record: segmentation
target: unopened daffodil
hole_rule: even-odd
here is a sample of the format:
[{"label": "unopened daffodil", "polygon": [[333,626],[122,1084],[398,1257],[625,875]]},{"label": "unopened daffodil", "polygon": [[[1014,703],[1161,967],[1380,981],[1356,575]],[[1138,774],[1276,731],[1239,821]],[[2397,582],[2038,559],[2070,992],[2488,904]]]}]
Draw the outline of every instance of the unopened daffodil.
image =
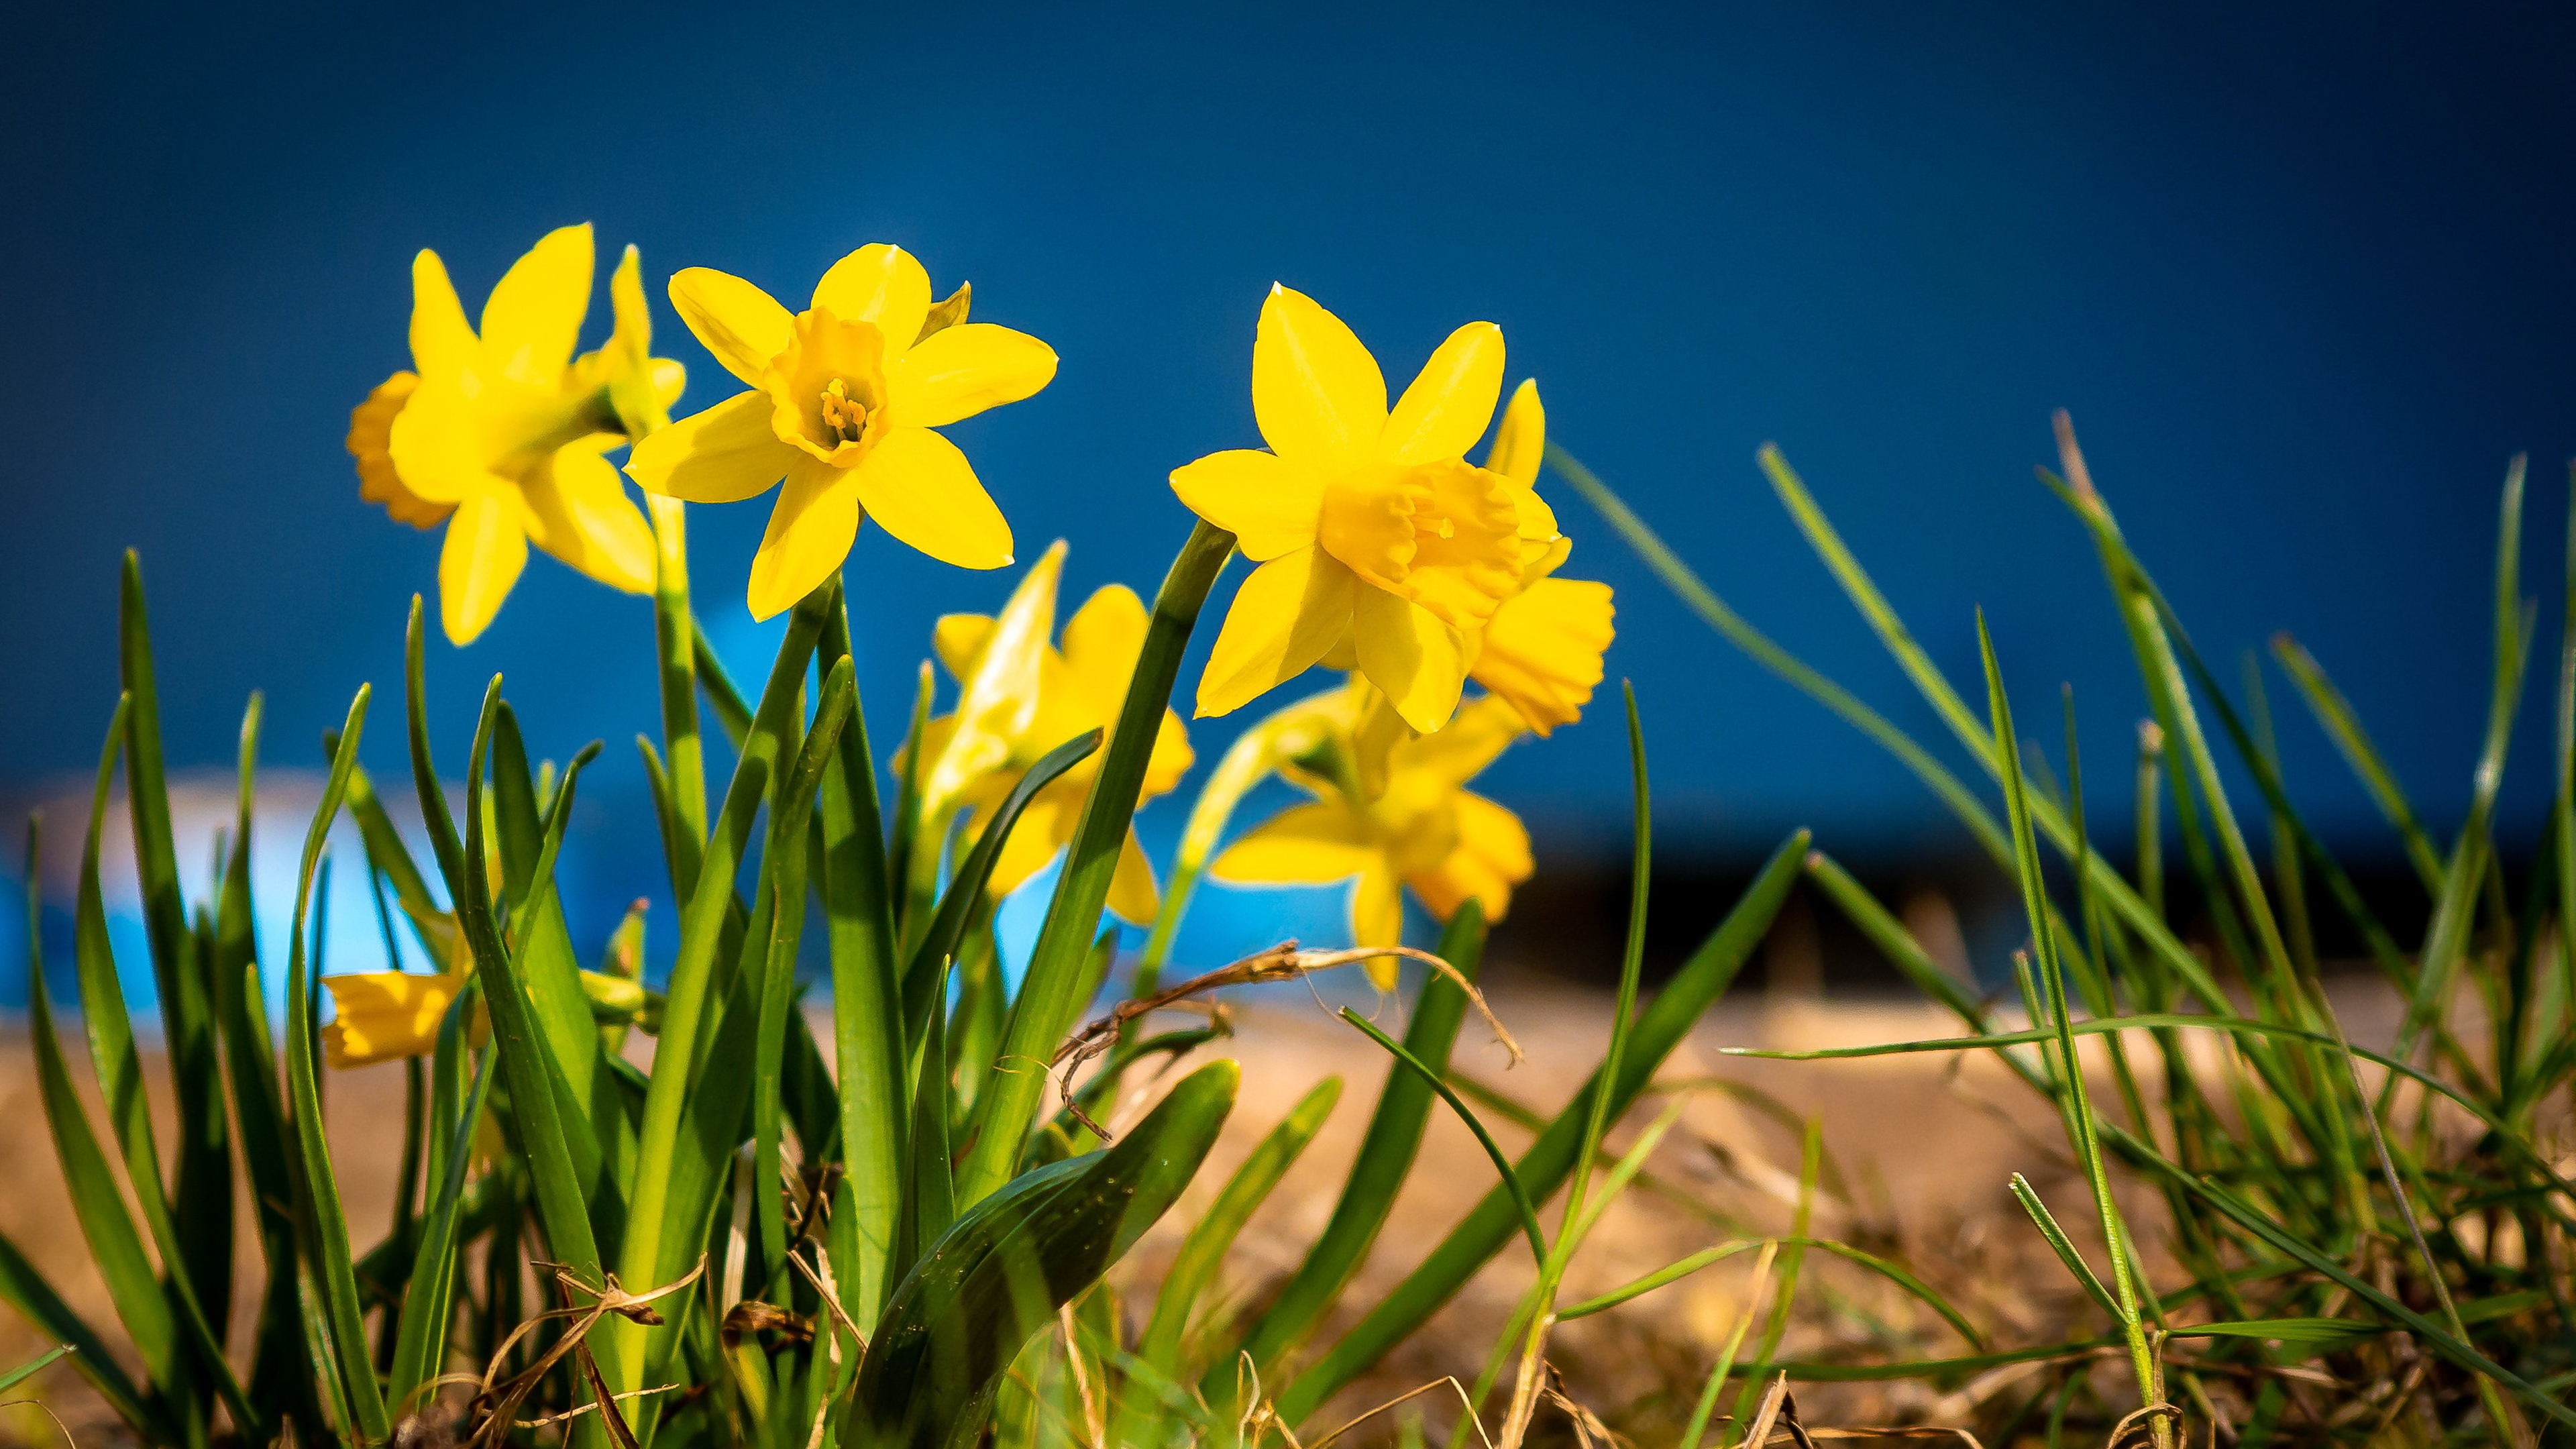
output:
[{"label": "unopened daffodil", "polygon": [[[1532,553],[1518,590],[1503,602],[1468,645],[1471,677],[1518,710],[1533,732],[1545,737],[1558,726],[1575,722],[1604,674],[1603,657],[1614,636],[1614,604],[1609,584],[1552,577],[1567,557],[1572,543],[1559,534]],[[1534,491],[1545,445],[1544,412],[1534,380],[1522,382],[1504,413],[1484,467]]]},{"label": "unopened daffodil", "polygon": [[670,297],[686,324],[722,365],[752,389],[655,433],[634,450],[626,469],[647,491],[702,504],[744,501],[784,480],[749,576],[749,606],[755,620],[780,614],[829,577],[848,555],[864,515],[916,550],[957,566],[992,570],[1013,561],[1012,532],[961,451],[933,429],[1035,394],[1054,377],[1057,357],[1042,341],[1006,327],[964,321],[966,290],[934,307],[928,274],[914,257],[890,244],[871,244],[842,257],[816,284],[807,311],[793,313],[751,282],[713,269],[689,268],[671,278]]},{"label": "unopened daffodil", "polygon": [[[1047,752],[1086,732],[1115,725],[1149,625],[1147,611],[1134,591],[1114,583],[1095,592],[1065,624],[1060,648],[1049,643],[1065,545],[1058,541],[1031,568],[999,615],[947,615],[937,624],[933,649],[961,687],[957,709],[928,723],[923,740],[921,806],[929,838],[939,838],[958,810],[970,811],[969,834],[980,832],[1030,767]],[[1039,790],[1025,807],[997,859],[988,890],[997,900],[1045,867],[1069,842],[1103,758],[1096,751]],[[1155,874],[1130,826],[1113,878],[1107,907],[1129,922],[1149,922],[1159,906]],[[1192,765],[1193,756],[1181,718],[1166,709],[1149,757],[1139,803],[1171,791]]]},{"label": "unopened daffodil", "polygon": [[[1514,887],[1533,871],[1528,832],[1512,811],[1464,787],[1524,730],[1522,717],[1499,696],[1482,696],[1461,708],[1445,729],[1429,734],[1376,726],[1371,718],[1383,709],[1367,698],[1367,686],[1354,680],[1355,691],[1342,713],[1340,751],[1319,751],[1281,773],[1318,796],[1257,826],[1218,856],[1210,869],[1215,879],[1240,884],[1322,884],[1355,878],[1349,908],[1353,944],[1384,948],[1402,943],[1402,889],[1409,886],[1434,917],[1446,922],[1467,899],[1478,899],[1490,920],[1505,916]],[[1381,988],[1393,986],[1395,957],[1379,957],[1368,966]]]},{"label": "unopened daffodil", "polygon": [[1469,323],[1443,342],[1391,409],[1376,360],[1341,320],[1301,293],[1274,285],[1258,320],[1252,366],[1253,411],[1268,450],[1232,450],[1209,455],[1171,474],[1177,496],[1205,520],[1230,531],[1256,568],[1240,588],[1220,631],[1198,692],[1198,714],[1223,715],[1308,668],[1348,639],[1356,667],[1416,730],[1437,731],[1454,713],[1471,658],[1469,640],[1519,588],[1526,565],[1556,527],[1527,484],[1463,458],[1493,418],[1505,365],[1502,334],[1490,322]]},{"label": "unopened daffodil", "polygon": [[594,263],[592,229],[585,224],[552,231],[510,268],[488,297],[478,327],[469,323],[441,259],[426,249],[414,258],[410,344],[415,368],[395,373],[353,411],[347,445],[357,461],[362,496],[417,529],[446,525],[439,569],[441,622],[452,643],[466,644],[486,629],[524,566],[530,542],[587,575],[628,592],[647,592],[655,581],[655,550],[649,526],[603,453],[630,440],[622,415],[667,407],[683,386],[679,363],[649,357],[650,328],[631,247],[612,286],[616,331],[605,348],[576,357],[574,351],[589,302]]}]

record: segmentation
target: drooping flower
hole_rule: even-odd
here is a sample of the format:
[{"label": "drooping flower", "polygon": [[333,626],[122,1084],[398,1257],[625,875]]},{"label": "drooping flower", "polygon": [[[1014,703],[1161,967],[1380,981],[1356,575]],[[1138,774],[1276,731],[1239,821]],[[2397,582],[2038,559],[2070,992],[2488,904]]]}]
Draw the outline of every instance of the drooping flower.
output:
[{"label": "drooping flower", "polygon": [[[1385,708],[1357,678],[1342,708],[1340,750],[1320,750],[1280,772],[1318,797],[1259,824],[1219,855],[1209,870],[1216,879],[1239,884],[1322,884],[1355,878],[1349,905],[1353,944],[1374,947],[1401,944],[1403,887],[1409,887],[1435,917],[1445,922],[1470,897],[1480,900],[1489,920],[1505,916],[1514,887],[1533,871],[1528,832],[1512,811],[1464,787],[1524,730],[1520,714],[1500,697],[1484,695],[1462,707],[1447,727],[1429,735],[1378,722]],[[1383,988],[1393,984],[1395,957],[1370,961],[1370,972]]]},{"label": "drooping flower", "polygon": [[[967,840],[980,832],[1032,764],[1052,749],[1093,729],[1110,730],[1122,705],[1147,632],[1148,612],[1134,591],[1114,583],[1097,590],[1065,624],[1060,648],[1049,644],[1065,545],[1058,541],[1033,565],[998,616],[953,614],[938,621],[933,648],[961,688],[957,709],[928,723],[918,747],[924,751],[921,796],[925,839],[939,839],[958,810],[969,811]],[[997,860],[989,889],[994,899],[1007,895],[1047,865],[1068,844],[1103,758],[1097,751],[1046,785],[1028,802]],[[1131,922],[1151,921],[1159,904],[1154,873],[1131,827],[1112,880],[1108,909]],[[1185,727],[1176,712],[1165,710],[1149,759],[1139,804],[1174,789],[1194,761]]]},{"label": "drooping flower", "polygon": [[592,228],[584,224],[552,231],[509,269],[487,299],[478,328],[470,323],[438,254],[424,249],[413,260],[412,369],[395,373],[353,411],[346,445],[357,461],[362,497],[416,528],[447,527],[439,568],[441,622],[452,643],[467,644],[487,627],[523,568],[531,541],[573,568],[629,593],[653,587],[655,558],[650,527],[602,453],[629,440],[626,421],[639,401],[666,408],[684,384],[680,363],[649,357],[650,329],[631,246],[618,269],[615,334],[599,352],[573,355],[592,289]]},{"label": "drooping flower", "polygon": [[334,1003],[335,1018],[321,1029],[327,1065],[345,1069],[425,1054],[434,1048],[438,1031],[449,1008],[469,978],[462,972],[424,973],[386,971],[321,976],[320,981]]},{"label": "drooping flower", "polygon": [[1555,527],[1529,486],[1462,456],[1486,431],[1499,397],[1505,350],[1499,328],[1481,321],[1461,327],[1442,343],[1391,410],[1377,362],[1341,320],[1303,294],[1275,285],[1263,306],[1255,341],[1251,386],[1256,419],[1269,449],[1219,451],[1173,472],[1174,492],[1204,519],[1235,534],[1245,556],[1259,564],[1237,592],[1199,686],[1197,713],[1221,716],[1306,669],[1348,638],[1355,665],[1417,730],[1437,731],[1455,711],[1470,659],[1468,640],[1518,588],[1537,534],[1553,539]]},{"label": "drooping flower", "polygon": [[781,613],[830,576],[850,552],[862,517],[871,517],[902,542],[943,561],[977,570],[1004,567],[1013,559],[1011,530],[960,450],[933,429],[1035,394],[1053,378],[1057,357],[1042,341],[1009,328],[965,321],[967,290],[934,307],[928,276],[916,258],[889,244],[871,244],[846,255],[817,281],[808,310],[794,314],[751,282],[708,268],[689,268],[671,278],[670,297],[686,324],[726,368],[752,389],[651,435],[631,455],[626,470],[648,491],[693,502],[718,503],[748,500],[784,480],[750,574],[749,605],[756,620]]},{"label": "drooping flower", "polygon": [[[1568,556],[1572,542],[1558,534],[1533,550],[1519,590],[1501,604],[1469,646],[1470,676],[1517,709],[1535,733],[1545,738],[1558,726],[1575,722],[1604,674],[1603,657],[1615,634],[1612,590],[1608,584],[1552,577]],[[1534,380],[1524,380],[1507,407],[1484,466],[1534,492],[1545,444],[1544,412]]]}]

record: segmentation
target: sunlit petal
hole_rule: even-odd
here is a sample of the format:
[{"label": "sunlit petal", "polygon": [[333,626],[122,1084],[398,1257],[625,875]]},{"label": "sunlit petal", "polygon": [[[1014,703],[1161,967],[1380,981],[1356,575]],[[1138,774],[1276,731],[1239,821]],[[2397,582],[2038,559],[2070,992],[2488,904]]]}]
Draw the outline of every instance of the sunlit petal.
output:
[{"label": "sunlit petal", "polygon": [[594,450],[579,444],[561,449],[528,475],[522,488],[532,522],[532,541],[545,551],[588,576],[629,593],[651,592],[657,575],[653,534],[640,508],[624,492],[618,471]]},{"label": "sunlit petal", "polygon": [[1264,563],[1315,541],[1324,492],[1321,474],[1260,450],[1226,450],[1206,456],[1173,471],[1169,482],[1182,502],[1207,521],[1236,534],[1238,546],[1249,560]]},{"label": "sunlit petal", "polygon": [[1545,445],[1545,414],[1535,379],[1526,379],[1517,387],[1503,415],[1484,465],[1525,488],[1534,488],[1540,471]]},{"label": "sunlit petal", "polygon": [[1359,667],[1414,729],[1427,733],[1442,729],[1456,709],[1467,668],[1460,632],[1420,605],[1377,589],[1359,590],[1352,633]]},{"label": "sunlit petal", "polygon": [[845,319],[871,322],[883,333],[888,360],[899,357],[919,336],[932,304],[931,284],[921,262],[900,248],[880,242],[858,248],[835,263],[815,285],[811,305]]},{"label": "sunlit petal", "polygon": [[805,454],[777,439],[771,426],[771,405],[765,394],[748,391],[648,435],[632,448],[625,470],[648,492],[700,503],[733,503],[760,494],[781,478]]},{"label": "sunlit petal", "polygon": [[1488,322],[1474,322],[1458,328],[1439,346],[1388,416],[1380,443],[1382,453],[1389,461],[1410,465],[1461,457],[1485,432],[1499,398],[1506,352],[1501,329]]},{"label": "sunlit petal", "polygon": [[[1354,946],[1387,947],[1401,945],[1403,916],[1400,884],[1390,869],[1380,865],[1363,873],[1353,887],[1350,904]],[[1397,985],[1401,958],[1385,955],[1367,960],[1363,966],[1373,984],[1381,991],[1390,991]]]},{"label": "sunlit petal", "polygon": [[322,1029],[326,1060],[333,1068],[347,1068],[424,1054],[434,1046],[438,1029],[462,982],[455,976],[394,972],[325,975],[319,982],[332,999],[335,1019]]},{"label": "sunlit petal", "polygon": [[993,569],[1012,563],[1012,535],[1007,522],[977,478],[963,454],[944,438],[923,427],[891,427],[852,472],[858,498],[869,516],[895,538],[932,557],[964,568]]},{"label": "sunlit petal", "polygon": [[1106,904],[1111,913],[1132,924],[1145,925],[1154,921],[1159,909],[1159,891],[1152,865],[1131,826],[1122,847],[1113,876]]},{"label": "sunlit petal", "polygon": [[491,486],[469,492],[448,522],[439,567],[442,627],[452,643],[460,647],[471,642],[489,625],[526,563],[527,542],[518,505],[500,479]]},{"label": "sunlit petal", "polygon": [[450,375],[472,366],[479,360],[481,345],[464,313],[461,302],[440,257],[425,248],[414,257],[412,272],[414,299],[408,341],[419,373],[430,376]]},{"label": "sunlit petal", "polygon": [[1385,382],[1374,358],[1340,319],[1302,294],[1275,284],[1263,307],[1257,328],[1252,369],[1252,390],[1256,420],[1272,451],[1331,476],[1375,448],[1387,418]]},{"label": "sunlit petal", "polygon": [[1322,884],[1346,879],[1383,862],[1365,819],[1338,802],[1317,801],[1293,806],[1259,825],[1224,850],[1208,868],[1212,878],[1234,884]]},{"label": "sunlit petal", "polygon": [[942,426],[1030,396],[1044,388],[1057,372],[1057,356],[1046,343],[1024,333],[988,323],[961,323],[936,332],[894,358],[887,370],[893,416],[902,423],[926,427]]},{"label": "sunlit petal", "polygon": [[859,523],[858,502],[842,471],[800,456],[788,470],[751,569],[748,591],[749,610],[755,620],[766,620],[790,608],[830,577],[850,553]]},{"label": "sunlit petal", "polygon": [[794,341],[794,316],[766,292],[743,278],[709,268],[692,267],[673,275],[667,287],[671,302],[686,326],[728,371],[747,384],[759,387],[763,370]]},{"label": "sunlit petal", "polygon": [[552,385],[570,362],[587,309],[593,274],[594,252],[591,225],[584,223],[553,230],[510,267],[488,297],[481,318],[482,359],[493,375],[527,383]]},{"label": "sunlit petal", "polygon": [[1245,579],[1230,607],[1201,678],[1195,709],[1200,717],[1223,715],[1309,668],[1349,630],[1359,584],[1348,568],[1311,546],[1262,564]]},{"label": "sunlit petal", "polygon": [[1501,607],[1485,627],[1472,671],[1473,677],[1495,695],[1508,701],[1538,735],[1549,735],[1557,726],[1574,723],[1604,675],[1603,656],[1615,636],[1615,609],[1610,585],[1589,581],[1541,578]]}]

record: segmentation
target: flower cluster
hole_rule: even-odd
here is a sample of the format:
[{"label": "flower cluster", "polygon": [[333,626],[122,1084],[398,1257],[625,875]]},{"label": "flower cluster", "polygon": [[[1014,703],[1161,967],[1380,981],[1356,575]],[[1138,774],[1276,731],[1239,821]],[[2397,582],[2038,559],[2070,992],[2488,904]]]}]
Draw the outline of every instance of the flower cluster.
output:
[{"label": "flower cluster", "polygon": [[[1518,738],[1575,723],[1601,679],[1615,614],[1608,585],[1556,576],[1571,546],[1536,487],[1546,446],[1544,408],[1531,380],[1501,406],[1506,354],[1500,328],[1474,321],[1449,334],[1392,404],[1377,360],[1342,320],[1302,293],[1274,285],[1259,312],[1249,382],[1263,448],[1216,451],[1170,474],[1176,496],[1255,565],[1235,593],[1197,688],[1196,713],[1221,717],[1317,666],[1346,671],[1347,681],[1258,723],[1203,790],[1180,870],[1192,877],[1236,799],[1274,772],[1314,797],[1254,828],[1213,860],[1214,878],[1243,885],[1351,882],[1351,937],[1366,947],[1400,943],[1405,889],[1442,921],[1472,898],[1498,919],[1532,869],[1527,829],[1467,784]],[[681,366],[653,356],[638,257],[629,247],[611,282],[615,329],[599,350],[574,354],[591,287],[592,235],[585,225],[553,232],[506,272],[473,327],[434,252],[414,260],[413,369],[394,374],[354,411],[349,438],[364,497],[415,528],[447,527],[439,568],[442,623],[459,646],[487,628],[523,566],[528,543],[623,591],[652,591],[678,555],[678,505],[738,503],[777,490],[747,586],[751,615],[766,620],[835,582],[866,518],[918,552],[967,569],[1000,569],[1015,557],[1010,525],[943,426],[1043,390],[1058,358],[1034,336],[969,318],[967,285],[938,300],[923,264],[891,244],[862,246],[828,268],[799,312],[733,274],[691,267],[670,278],[669,299],[690,331],[747,390],[672,422]],[[955,703],[908,738],[896,765],[914,783],[911,869],[934,885],[953,831],[980,832],[1039,760],[1067,740],[1115,725],[1149,633],[1146,605],[1124,585],[1099,588],[1056,630],[1063,543],[1032,565],[998,613],[941,618],[931,647],[956,684]],[[467,975],[455,962],[437,975],[340,977],[331,1059],[347,1065],[422,1050]],[[1096,753],[1037,788],[1000,849],[989,889],[995,899],[1020,886],[1066,848],[1103,763]],[[1165,896],[1130,825],[1107,908],[1167,935],[1186,892]],[[1176,789],[1194,764],[1187,728],[1166,708],[1144,759],[1139,804]],[[625,445],[624,473],[659,502],[648,521],[605,456]],[[623,1002],[641,989],[591,972]]]}]

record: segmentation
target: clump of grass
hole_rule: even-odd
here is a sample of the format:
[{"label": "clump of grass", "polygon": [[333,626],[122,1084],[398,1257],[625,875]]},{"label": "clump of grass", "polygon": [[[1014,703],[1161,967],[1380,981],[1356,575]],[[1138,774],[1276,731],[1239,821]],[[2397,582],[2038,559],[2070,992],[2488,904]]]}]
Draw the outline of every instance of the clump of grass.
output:
[{"label": "clump of grass", "polygon": [[[2091,1202],[2075,1230],[2017,1174],[2009,1189],[2095,1313],[2077,1337],[1946,1358],[1868,1364],[1753,1362],[1747,1372],[1822,1379],[1915,1378],[1947,1391],[1990,1381],[1976,1427],[1991,1437],[2173,1444],[2205,1434],[2234,1444],[2544,1442],[2576,1426],[2565,1292],[2576,1192],[2563,1174],[2576,949],[2563,925],[2576,901],[2576,516],[2571,516],[2548,823],[2537,864],[2516,894],[2493,835],[2513,721],[2526,684],[2536,613],[2521,584],[2524,465],[2516,459],[2502,490],[2495,590],[2492,687],[2470,814],[2447,850],[2437,848],[2325,670],[2286,635],[2273,641],[2275,663],[2379,803],[2433,906],[2423,939],[2401,944],[2283,788],[2259,675],[2232,699],[2127,543],[2062,414],[2059,470],[2040,472],[2095,546],[2152,709],[2134,766],[2140,833],[2127,869],[2088,836],[2070,696],[2062,790],[2033,770],[1981,620],[1987,707],[1981,711],[1933,665],[1783,457],[1766,447],[1761,467],[1810,544],[1957,744],[1986,776],[1983,790],[1847,691],[1779,647],[1709,589],[1607,486],[1559,448],[1549,460],[1713,630],[1895,755],[2021,888],[2029,939],[2013,963],[2027,1029],[2010,1030],[1823,851],[1805,857],[1804,878],[1928,997],[1959,1016],[1965,1035],[1868,1047],[1736,1055],[1806,1060],[1926,1053],[1989,1053],[2059,1117]],[[2404,1012],[2390,1051],[2353,1046],[2327,991],[2313,924],[2329,910],[2357,934]],[[2166,803],[2183,860],[2206,904],[2209,941],[2186,940],[2165,899]],[[2270,850],[2259,857],[2221,772],[2250,775]],[[2091,1366],[2107,1348],[2129,1368],[2117,1391]],[[1610,1296],[1623,1300],[1700,1265],[1695,1258]],[[2189,1039],[2216,1036],[2226,1050],[2193,1054]],[[1993,1376],[2014,1363],[2046,1365],[2039,1375]],[[2158,1281],[2141,1246],[2173,1265]]]}]

